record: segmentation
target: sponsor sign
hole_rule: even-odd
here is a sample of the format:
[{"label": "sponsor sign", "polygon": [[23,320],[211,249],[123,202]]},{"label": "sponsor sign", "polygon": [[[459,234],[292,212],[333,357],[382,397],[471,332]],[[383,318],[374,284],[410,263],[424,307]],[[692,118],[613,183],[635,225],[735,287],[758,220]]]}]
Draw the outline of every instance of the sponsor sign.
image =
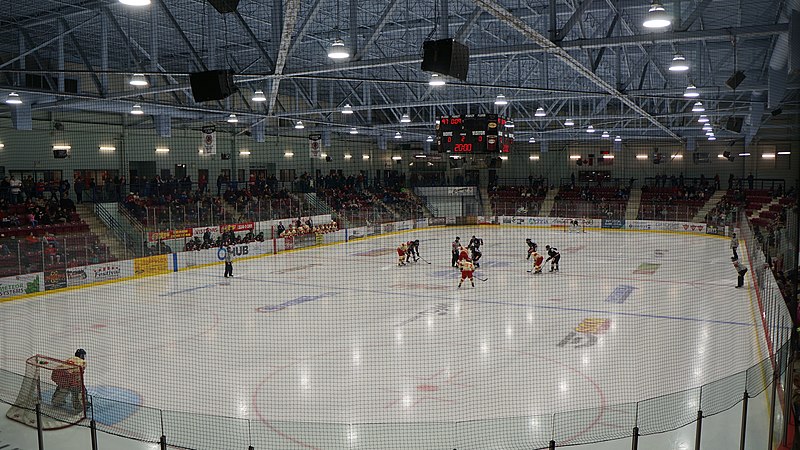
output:
[{"label": "sponsor sign", "polygon": [[137,276],[148,276],[168,273],[169,270],[167,262],[167,255],[158,255],[147,257],[134,259],[134,274]]},{"label": "sponsor sign", "polygon": [[396,231],[401,231],[410,230],[414,228],[414,221],[412,220],[408,220],[406,221],[397,222],[396,221],[395,226]]},{"label": "sponsor sign", "polygon": [[121,270],[120,266],[112,263],[107,265],[92,266],[88,268],[90,275],[92,281],[95,282],[111,280],[121,278]]},{"label": "sponsor sign", "polygon": [[641,263],[637,269],[633,271],[633,274],[643,274],[650,275],[654,274],[659,269],[661,264],[649,263]]},{"label": "sponsor sign", "polygon": [[234,232],[245,231],[250,231],[255,229],[255,225],[254,222],[247,222],[245,223],[229,224],[220,226],[221,232],[234,231]]},{"label": "sponsor sign", "polygon": [[382,234],[389,233],[395,231],[395,225],[396,224],[392,223],[381,224],[381,229],[379,233]]},{"label": "sponsor sign", "polygon": [[617,229],[625,229],[625,219],[602,219],[601,226],[602,228]]},{"label": "sponsor sign", "polygon": [[559,347],[584,348],[596,345],[598,339],[598,335],[604,334],[611,326],[611,322],[609,319],[597,318],[586,318],[576,327],[574,331],[570,331],[557,345]]},{"label": "sponsor sign", "polygon": [[626,285],[618,285],[612,292],[605,300],[606,303],[620,304],[624,303],[627,299],[637,288],[632,286]]},{"label": "sponsor sign", "polygon": [[428,219],[424,218],[420,219],[417,219],[414,225],[414,228],[423,228],[428,226]]},{"label": "sponsor sign", "polygon": [[431,226],[441,226],[446,224],[446,218],[442,217],[434,217],[428,219],[428,224]]},{"label": "sponsor sign", "polygon": [[[230,250],[232,257],[239,257],[248,256],[250,252],[249,245],[245,244],[241,244],[239,245],[231,246]],[[228,251],[226,247],[220,247],[217,251],[217,259],[220,261],[224,261]]]},{"label": "sponsor sign", "polygon": [[284,250],[290,250],[294,249],[294,236],[290,236],[288,237],[283,238],[284,244]]},{"label": "sponsor sign", "polygon": [[207,231],[211,233],[213,237],[214,236],[219,233],[219,227],[217,226],[208,226],[210,227],[206,227],[192,228],[192,232],[193,236],[200,237],[202,237],[205,233]]},{"label": "sponsor sign", "polygon": [[291,307],[329,297],[336,296],[335,291],[313,296],[302,296],[277,305],[264,306],[256,309],[258,312],[267,313],[271,313],[278,312]]},{"label": "sponsor sign", "polygon": [[168,230],[156,232],[148,232],[148,242],[155,242],[172,239],[188,238],[193,236],[193,231],[191,228],[175,230]]},{"label": "sponsor sign", "polygon": [[63,288],[67,287],[67,283],[66,274],[64,269],[55,269],[53,270],[49,270],[44,272],[44,276],[45,290],[51,290]]},{"label": "sponsor sign", "polygon": [[89,277],[87,271],[85,267],[78,267],[76,268],[70,268],[66,269],[66,276],[67,286],[75,286],[85,284],[90,282]]},{"label": "sponsor sign", "polygon": [[43,273],[36,273],[34,274],[29,274],[3,278],[0,279],[0,298],[10,297],[38,292],[43,290]]},{"label": "sponsor sign", "polygon": [[468,186],[466,187],[451,187],[447,188],[447,196],[472,196],[476,195],[476,187],[472,186]]},{"label": "sponsor sign", "polygon": [[706,228],[706,224],[696,223],[681,223],[682,230],[680,231],[699,233],[705,233]]}]

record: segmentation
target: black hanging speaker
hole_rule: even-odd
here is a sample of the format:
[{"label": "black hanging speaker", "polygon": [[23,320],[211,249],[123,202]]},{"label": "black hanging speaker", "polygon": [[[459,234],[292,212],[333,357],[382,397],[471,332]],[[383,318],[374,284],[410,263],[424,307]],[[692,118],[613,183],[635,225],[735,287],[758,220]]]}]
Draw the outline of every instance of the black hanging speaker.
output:
[{"label": "black hanging speaker", "polygon": [[423,44],[423,60],[421,66],[422,71],[433,72],[454,78],[462,81],[466,81],[469,63],[469,48],[465,45],[458,42],[453,39],[449,38],[433,41],[425,41]]},{"label": "black hanging speaker", "polygon": [[741,83],[746,77],[742,71],[735,71],[730,78],[725,81],[726,86],[727,86],[731,89],[735,90]]},{"label": "black hanging speaker", "polygon": [[741,133],[744,119],[739,117],[729,117],[725,124],[725,129],[737,133]]},{"label": "black hanging speaker", "polygon": [[230,13],[235,12],[239,4],[239,0],[209,0],[209,2],[218,12],[223,14],[226,13]]},{"label": "black hanging speaker", "polygon": [[239,90],[235,85],[233,79],[233,71],[227,70],[216,70],[190,74],[190,82],[192,90],[192,94],[196,102],[201,102],[224,99]]}]

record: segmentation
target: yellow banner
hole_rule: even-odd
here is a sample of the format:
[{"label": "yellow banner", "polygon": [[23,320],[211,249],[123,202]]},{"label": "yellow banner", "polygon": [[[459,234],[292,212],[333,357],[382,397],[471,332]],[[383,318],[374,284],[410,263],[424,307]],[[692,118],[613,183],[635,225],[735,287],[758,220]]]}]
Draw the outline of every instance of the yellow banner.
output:
[{"label": "yellow banner", "polygon": [[134,260],[134,272],[136,276],[147,276],[168,273],[167,255],[159,255],[143,258],[138,258]]}]

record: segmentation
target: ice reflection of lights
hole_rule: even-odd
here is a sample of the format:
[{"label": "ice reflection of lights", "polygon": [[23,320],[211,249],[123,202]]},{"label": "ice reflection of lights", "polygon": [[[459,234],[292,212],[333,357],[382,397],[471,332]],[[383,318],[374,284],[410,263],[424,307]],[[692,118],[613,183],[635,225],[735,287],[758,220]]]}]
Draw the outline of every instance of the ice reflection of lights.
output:
[{"label": "ice reflection of lights", "polygon": [[356,365],[360,365],[361,359],[361,354],[359,349],[357,348],[353,350],[353,363]]},{"label": "ice reflection of lights", "polygon": [[559,390],[562,392],[566,392],[569,390],[567,382],[563,381],[559,383]]},{"label": "ice reflection of lights", "polygon": [[403,400],[403,406],[407,408],[411,407],[413,404],[413,400],[411,395],[404,395]]},{"label": "ice reflection of lights", "polygon": [[528,323],[533,323],[534,317],[533,313],[532,312],[528,312],[527,319]]},{"label": "ice reflection of lights", "polygon": [[310,381],[308,373],[307,374],[306,369],[302,369],[301,371],[300,378],[300,384],[303,389],[308,389],[310,386]]},{"label": "ice reflection of lights", "polygon": [[428,327],[432,327],[434,324],[434,317],[431,315],[430,314],[427,318],[426,323]]},{"label": "ice reflection of lights", "polygon": [[399,329],[397,329],[395,333],[395,340],[397,345],[402,345],[404,340],[403,331]]},{"label": "ice reflection of lights", "polygon": [[531,418],[530,425],[532,429],[537,430],[539,426],[539,422],[537,418],[535,417],[533,418]]},{"label": "ice reflection of lights", "polygon": [[489,351],[489,347],[487,342],[486,341],[482,341],[481,344],[481,349],[482,353],[487,354]]},{"label": "ice reflection of lights", "polygon": [[514,335],[514,330],[513,326],[510,326],[510,325],[506,327],[506,333],[507,337],[513,337]]},{"label": "ice reflection of lights", "polygon": [[355,428],[351,427],[349,430],[348,435],[348,437],[350,441],[354,441],[358,439],[357,431]]},{"label": "ice reflection of lights", "polygon": [[590,360],[587,356],[583,355],[581,359],[582,363],[584,366],[588,366],[590,364]]}]

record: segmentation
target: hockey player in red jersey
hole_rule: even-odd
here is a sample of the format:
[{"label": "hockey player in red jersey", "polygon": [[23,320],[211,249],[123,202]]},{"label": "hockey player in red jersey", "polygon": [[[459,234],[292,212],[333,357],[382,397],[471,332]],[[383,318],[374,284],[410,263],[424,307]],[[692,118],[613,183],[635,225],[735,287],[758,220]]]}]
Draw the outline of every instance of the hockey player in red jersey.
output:
[{"label": "hockey player in red jersey", "polygon": [[542,266],[544,262],[544,258],[542,255],[535,251],[534,250],[531,254],[532,258],[533,256],[534,265],[533,269],[528,271],[529,272],[533,271],[534,274],[541,274]]},{"label": "hockey player in red jersey", "polygon": [[460,288],[465,279],[469,279],[472,287],[475,287],[473,278],[474,266],[473,262],[468,258],[466,258],[458,261],[458,266],[461,271],[461,278],[457,287]]},{"label": "hockey player in red jersey", "polygon": [[471,261],[471,259],[469,255],[469,252],[467,248],[462,246],[459,250],[458,261],[459,262],[464,261],[462,260],[467,260]]},{"label": "hockey player in red jersey", "polygon": [[406,254],[408,247],[407,242],[406,244],[405,242],[400,244],[397,248],[398,260],[398,266],[402,266],[406,264]]}]

